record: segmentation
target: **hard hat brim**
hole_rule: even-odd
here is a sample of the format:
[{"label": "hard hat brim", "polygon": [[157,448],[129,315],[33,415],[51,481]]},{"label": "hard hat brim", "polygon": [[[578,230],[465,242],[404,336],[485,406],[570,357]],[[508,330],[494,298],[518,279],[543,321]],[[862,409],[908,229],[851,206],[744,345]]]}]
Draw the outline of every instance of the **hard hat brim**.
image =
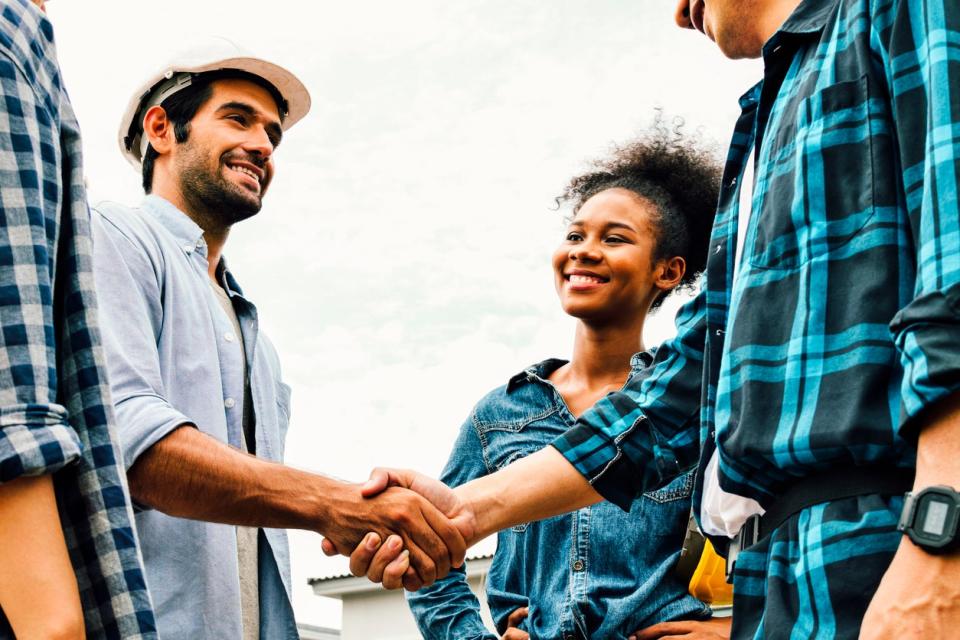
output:
[{"label": "hard hat brim", "polygon": [[287,112],[282,124],[283,130],[288,130],[308,113],[311,105],[311,97],[305,86],[293,73],[278,65],[259,58],[247,56],[235,56],[195,65],[174,65],[160,71],[151,77],[133,96],[128,104],[121,121],[118,141],[122,153],[133,166],[139,170],[141,166],[140,144],[130,144],[130,132],[135,117],[142,116],[142,105],[158,84],[176,74],[185,73],[198,74],[226,70],[236,70],[246,72],[264,79],[276,89],[286,102]]}]

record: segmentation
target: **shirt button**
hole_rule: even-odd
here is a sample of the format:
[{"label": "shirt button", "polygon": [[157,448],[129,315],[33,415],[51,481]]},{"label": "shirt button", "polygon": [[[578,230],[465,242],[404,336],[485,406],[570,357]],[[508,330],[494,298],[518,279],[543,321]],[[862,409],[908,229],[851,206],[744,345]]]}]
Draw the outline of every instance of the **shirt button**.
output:
[{"label": "shirt button", "polygon": [[573,564],[573,569],[578,572],[583,571],[585,566],[583,561],[578,559]]},{"label": "shirt button", "polygon": [[194,249],[193,245],[188,244],[183,246],[183,250],[187,253],[192,253],[193,249]]},{"label": "shirt button", "polygon": [[232,332],[227,331],[224,335],[224,339],[228,342],[233,342],[235,339],[235,334]]},{"label": "shirt button", "polygon": [[234,407],[236,403],[234,399],[227,397],[224,402],[224,406],[229,409]]}]

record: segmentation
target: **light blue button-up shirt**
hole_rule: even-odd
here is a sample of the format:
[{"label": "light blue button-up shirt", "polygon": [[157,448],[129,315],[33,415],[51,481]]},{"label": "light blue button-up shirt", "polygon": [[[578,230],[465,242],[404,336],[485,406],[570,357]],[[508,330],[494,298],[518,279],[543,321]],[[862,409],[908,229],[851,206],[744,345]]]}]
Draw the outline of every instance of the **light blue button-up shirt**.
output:
[{"label": "light blue button-up shirt", "polygon": [[[188,422],[216,439],[239,448],[243,437],[244,353],[231,322],[216,299],[209,282],[207,252],[202,229],[185,214],[164,199],[148,195],[137,209],[113,203],[103,203],[93,210],[94,266],[109,377],[125,465],[128,470],[142,453],[179,426]],[[236,534],[234,526],[171,517],[155,510],[139,510],[136,520],[161,639],[221,639],[242,637],[241,611]],[[256,456],[280,462],[289,414],[290,388],[281,381],[279,361],[271,342],[258,329],[256,307],[246,299],[229,271],[223,268],[223,283],[234,304],[240,323],[255,416]],[[298,638],[290,597],[289,551],[284,530],[263,529],[259,541],[261,639]]]}]

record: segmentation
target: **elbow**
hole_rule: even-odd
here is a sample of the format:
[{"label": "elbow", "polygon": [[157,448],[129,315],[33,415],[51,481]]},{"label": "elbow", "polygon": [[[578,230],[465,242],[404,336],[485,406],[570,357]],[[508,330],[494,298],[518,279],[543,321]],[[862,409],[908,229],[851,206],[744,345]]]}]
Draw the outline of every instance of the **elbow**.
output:
[{"label": "elbow", "polygon": [[82,613],[79,608],[75,610],[62,610],[51,612],[30,629],[15,629],[17,637],[34,638],[41,640],[85,640],[85,627]]},{"label": "elbow", "polygon": [[41,637],[50,640],[85,640],[85,630],[82,615],[74,617],[63,618],[60,623],[50,628],[49,633]]}]

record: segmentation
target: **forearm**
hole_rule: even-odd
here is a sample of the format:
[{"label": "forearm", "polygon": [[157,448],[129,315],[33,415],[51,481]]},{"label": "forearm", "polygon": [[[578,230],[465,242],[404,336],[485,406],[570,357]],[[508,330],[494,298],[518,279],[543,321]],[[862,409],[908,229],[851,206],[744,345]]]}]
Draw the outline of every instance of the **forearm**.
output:
[{"label": "forearm", "polygon": [[304,529],[325,533],[332,519],[334,505],[343,500],[349,484],[261,459],[228,446],[190,426],[182,426],[157,442],[136,460],[128,475],[131,494],[136,502],[173,516],[243,526]]},{"label": "forearm", "polygon": [[518,524],[542,519],[571,511],[599,502],[602,498],[579,472],[553,447],[549,446],[515,462],[495,473],[472,481],[454,490],[474,517],[477,531],[468,543],[472,544],[493,533]]},{"label": "forearm", "polygon": [[18,638],[82,638],[85,633],[76,577],[67,551],[57,508],[51,475],[35,477],[24,477],[0,485],[0,601],[0,605]]},{"label": "forearm", "polygon": [[925,417],[921,417],[920,433],[918,443],[915,488],[918,490],[928,486],[939,484],[948,485],[960,491],[960,393],[954,393],[933,407]]},{"label": "forearm", "polygon": [[363,499],[359,486],[299,470],[242,453],[190,426],[181,426],[154,444],[136,460],[128,472],[131,495],[136,502],[173,516],[227,524],[257,527],[305,529],[319,533],[332,541],[340,549],[353,549],[369,531],[375,531],[384,541],[390,534],[399,534],[410,553],[411,564],[425,584],[431,584],[438,575],[445,575],[451,566],[461,564],[465,550],[464,540],[451,522],[419,495],[405,489],[391,488],[375,499]]}]

